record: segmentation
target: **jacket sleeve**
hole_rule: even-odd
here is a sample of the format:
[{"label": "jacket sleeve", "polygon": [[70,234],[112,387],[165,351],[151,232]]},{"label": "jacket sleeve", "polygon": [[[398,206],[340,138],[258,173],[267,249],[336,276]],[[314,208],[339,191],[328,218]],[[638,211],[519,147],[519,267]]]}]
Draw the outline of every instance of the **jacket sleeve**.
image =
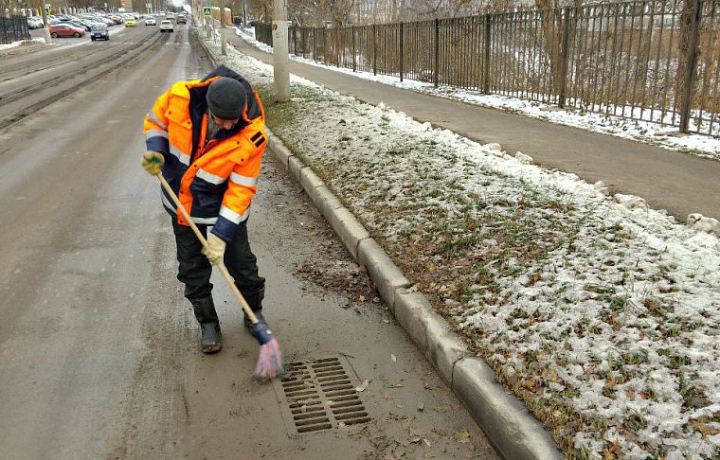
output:
[{"label": "jacket sleeve", "polygon": [[234,165],[232,172],[228,180],[228,188],[224,195],[218,218],[211,233],[229,243],[234,237],[240,224],[247,219],[251,202],[257,191],[257,182],[261,167],[261,162],[267,143],[263,124],[253,123],[241,133],[240,146],[229,156]]},{"label": "jacket sleeve", "polygon": [[168,107],[170,90],[159,97],[145,117],[144,122],[144,133],[146,141],[146,147],[148,151],[160,152],[166,160],[169,153],[168,126],[168,120],[165,115]]}]

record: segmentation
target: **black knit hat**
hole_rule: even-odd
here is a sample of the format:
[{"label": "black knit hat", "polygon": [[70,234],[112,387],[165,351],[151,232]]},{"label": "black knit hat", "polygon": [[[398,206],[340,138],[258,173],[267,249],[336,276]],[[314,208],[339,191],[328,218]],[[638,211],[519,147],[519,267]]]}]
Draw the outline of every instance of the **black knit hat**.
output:
[{"label": "black knit hat", "polygon": [[225,77],[221,77],[210,84],[208,88],[206,98],[209,109],[216,117],[226,120],[232,120],[241,118],[246,102],[246,94],[244,86],[238,81],[234,79]]}]

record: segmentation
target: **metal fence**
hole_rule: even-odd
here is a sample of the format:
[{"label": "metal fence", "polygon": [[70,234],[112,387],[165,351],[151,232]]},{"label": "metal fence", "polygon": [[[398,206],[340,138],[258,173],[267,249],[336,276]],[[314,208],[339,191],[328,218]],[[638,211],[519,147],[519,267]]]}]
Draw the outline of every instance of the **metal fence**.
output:
[{"label": "metal fence", "polygon": [[22,16],[14,16],[10,18],[0,18],[0,44],[9,44],[18,41],[30,39],[31,37],[28,26],[27,19]]},{"label": "metal fence", "polygon": [[[501,94],[586,111],[657,123],[678,128],[682,131],[720,136],[720,0],[645,0],[621,3],[609,3],[551,10],[525,10],[447,19],[341,28],[309,28],[293,27],[289,29],[289,48],[291,53],[331,65],[398,77],[475,90],[488,94]],[[271,45],[272,38],[268,25],[257,24],[257,39]]]}]

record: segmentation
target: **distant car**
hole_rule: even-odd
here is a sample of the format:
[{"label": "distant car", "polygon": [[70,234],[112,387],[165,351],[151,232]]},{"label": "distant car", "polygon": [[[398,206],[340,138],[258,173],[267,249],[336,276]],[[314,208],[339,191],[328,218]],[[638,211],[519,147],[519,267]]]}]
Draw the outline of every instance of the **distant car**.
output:
[{"label": "distant car", "polygon": [[178,15],[176,21],[177,24],[186,24],[187,22],[187,17],[184,15]]},{"label": "distant car", "polygon": [[109,41],[109,34],[107,26],[103,24],[94,23],[91,28],[90,37],[91,35],[91,41],[100,40]]},{"label": "distant car", "polygon": [[34,29],[43,28],[43,21],[35,18],[27,18],[28,26],[30,29]]},{"label": "distant car", "polygon": [[171,21],[166,19],[161,21],[160,26],[160,31],[161,33],[170,32],[174,32],[174,27]]},{"label": "distant car", "polygon": [[86,22],[76,20],[72,20],[69,24],[84,30],[88,32],[92,31],[90,25],[85,23]]},{"label": "distant car", "polygon": [[125,27],[136,27],[136,20],[132,19],[129,19],[125,20]]},{"label": "distant car", "polygon": [[85,30],[79,28],[66,23],[63,23],[50,26],[49,30],[51,37],[55,38],[60,37],[74,37],[78,38],[85,35]]},{"label": "distant car", "polygon": [[156,25],[156,21],[154,18],[150,17],[150,18],[145,19],[145,26],[154,26]]}]

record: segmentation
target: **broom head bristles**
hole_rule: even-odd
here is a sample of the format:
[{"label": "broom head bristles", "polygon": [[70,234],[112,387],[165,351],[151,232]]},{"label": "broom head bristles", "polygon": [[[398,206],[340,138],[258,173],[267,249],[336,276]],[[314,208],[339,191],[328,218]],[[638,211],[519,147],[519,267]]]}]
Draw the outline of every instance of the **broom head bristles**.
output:
[{"label": "broom head bristles", "polygon": [[260,344],[259,356],[257,364],[253,374],[254,377],[260,380],[268,380],[281,376],[285,374],[282,358],[282,354],[277,341],[272,335],[266,324],[262,322],[253,323],[253,336],[257,339]]}]

